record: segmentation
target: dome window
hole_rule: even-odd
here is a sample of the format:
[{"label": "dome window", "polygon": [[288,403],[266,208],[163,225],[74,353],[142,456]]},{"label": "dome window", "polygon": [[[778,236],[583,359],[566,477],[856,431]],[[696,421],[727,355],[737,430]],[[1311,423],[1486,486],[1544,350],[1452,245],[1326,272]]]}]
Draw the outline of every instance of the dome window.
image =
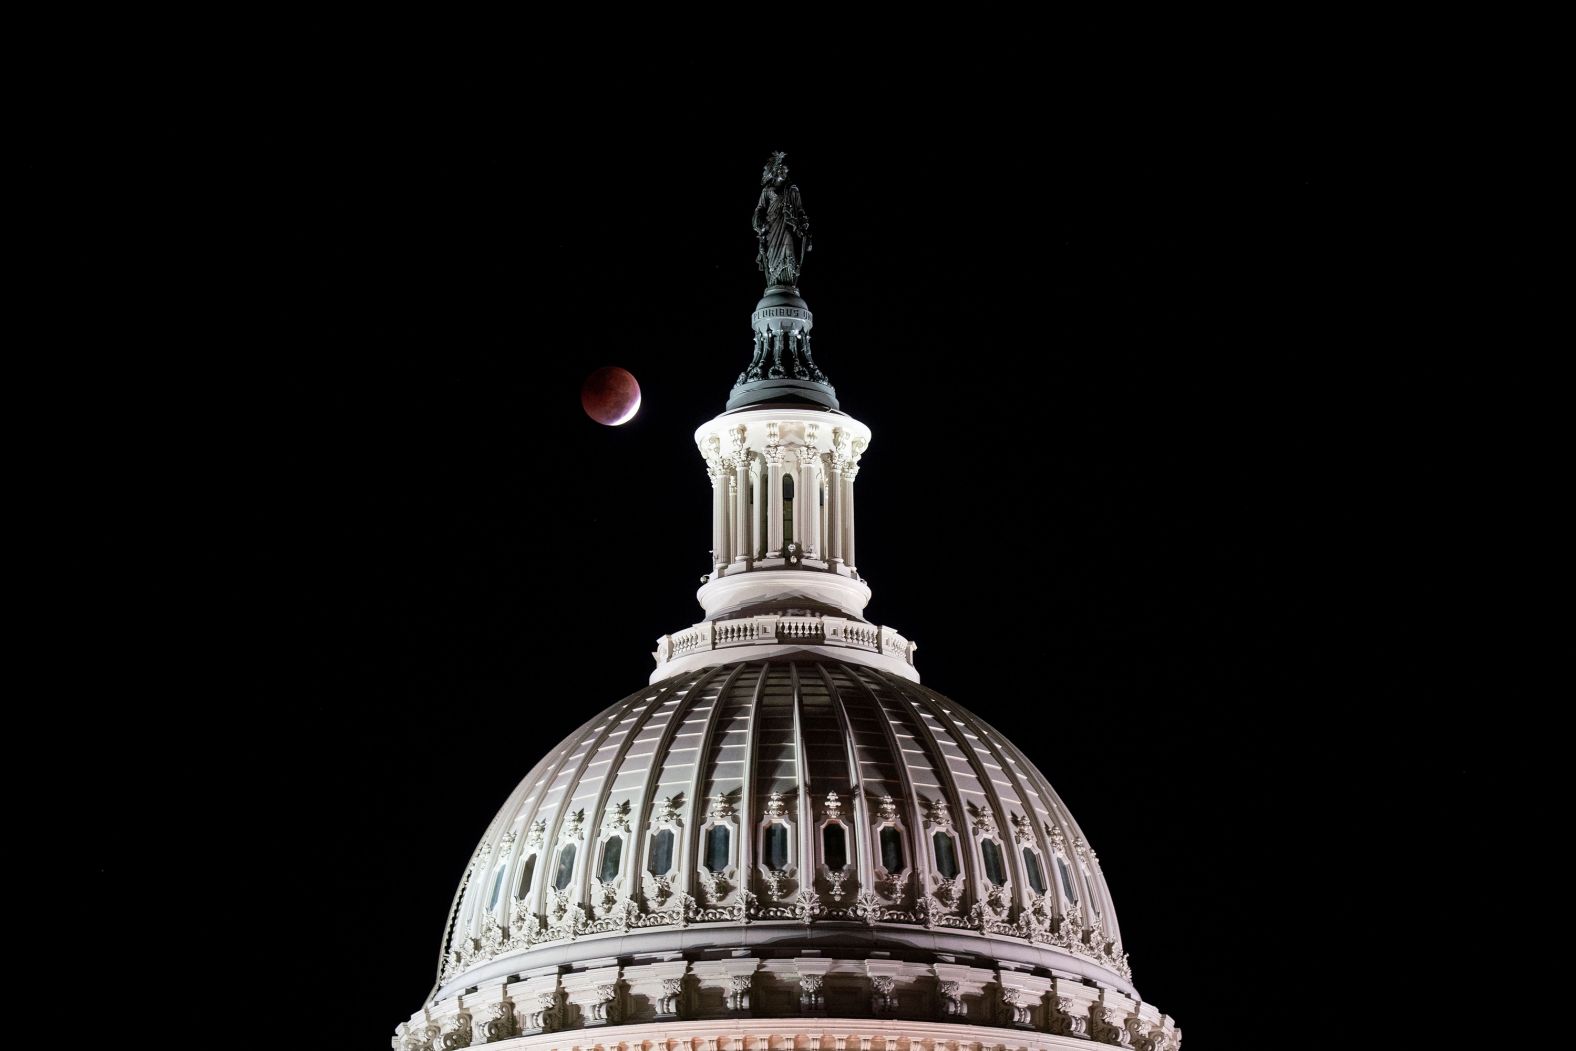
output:
[{"label": "dome window", "polygon": [[782,871],[787,868],[789,860],[788,827],[781,823],[772,823],[763,830],[763,860],[767,867],[773,871]]},{"label": "dome window", "polygon": [[706,840],[705,867],[713,873],[721,873],[729,867],[730,853],[730,835],[727,826],[715,825],[707,831]]},{"label": "dome window", "polygon": [[952,837],[945,832],[937,831],[932,835],[937,872],[945,879],[956,879],[960,871],[958,864],[955,843]]},{"label": "dome window", "polygon": [[1029,884],[1036,894],[1041,895],[1045,894],[1047,889],[1039,857],[1031,847],[1024,846],[1022,852]]},{"label": "dome window", "polygon": [[621,866],[622,840],[621,836],[613,836],[604,844],[602,852],[602,861],[599,872],[599,879],[604,883],[611,883],[618,878]]},{"label": "dome window", "polygon": [[848,866],[846,834],[842,825],[833,823],[823,827],[822,834],[823,860],[827,868],[834,871],[840,871]]},{"label": "dome window", "polygon": [[568,843],[560,851],[559,860],[553,886],[561,892],[568,888],[573,878],[573,870],[576,853],[576,844]]},{"label": "dome window", "polygon": [[1077,892],[1073,884],[1069,868],[1063,858],[1057,856],[1056,861],[1065,894],[1069,902],[1076,904],[1079,900]]},{"label": "dome window", "polygon": [[537,855],[533,853],[526,859],[517,888],[516,897],[523,900],[530,894],[537,859]]},{"label": "dome window", "polygon": [[488,911],[495,909],[501,895],[501,891],[506,873],[506,863],[500,863],[497,869],[489,900]]},{"label": "dome window", "polygon": [[672,857],[675,836],[671,829],[664,828],[658,831],[652,839],[648,869],[651,875],[659,877],[668,874],[672,868]]},{"label": "dome window", "polygon": [[1007,882],[1003,856],[997,843],[993,840],[986,838],[980,842],[986,877],[992,885],[1000,887]]},{"label": "dome window", "polygon": [[905,858],[901,834],[897,828],[890,826],[883,827],[879,835],[882,865],[888,873],[895,875],[901,874],[906,869]]}]

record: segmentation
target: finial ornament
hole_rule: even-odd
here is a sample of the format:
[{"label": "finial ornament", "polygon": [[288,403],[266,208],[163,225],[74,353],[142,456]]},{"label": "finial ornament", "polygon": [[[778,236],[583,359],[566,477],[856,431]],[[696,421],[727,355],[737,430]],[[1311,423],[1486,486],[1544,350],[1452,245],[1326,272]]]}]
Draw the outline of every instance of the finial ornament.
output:
[{"label": "finial ornament", "polygon": [[784,152],[773,153],[762,174],[762,190],[751,222],[758,238],[757,265],[766,275],[768,287],[777,286],[796,287],[802,269],[804,256],[811,248],[809,220],[803,208],[798,187],[789,183]]}]

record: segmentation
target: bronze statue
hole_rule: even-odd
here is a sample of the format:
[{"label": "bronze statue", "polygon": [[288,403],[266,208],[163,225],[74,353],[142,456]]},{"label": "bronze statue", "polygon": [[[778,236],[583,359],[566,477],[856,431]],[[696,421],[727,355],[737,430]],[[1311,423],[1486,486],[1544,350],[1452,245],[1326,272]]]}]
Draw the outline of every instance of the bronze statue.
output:
[{"label": "bronze statue", "polygon": [[802,268],[804,255],[811,247],[808,217],[803,210],[798,186],[789,184],[784,152],[774,152],[762,175],[762,191],[753,216],[753,227],[759,239],[758,266],[766,275],[768,286],[796,287]]}]

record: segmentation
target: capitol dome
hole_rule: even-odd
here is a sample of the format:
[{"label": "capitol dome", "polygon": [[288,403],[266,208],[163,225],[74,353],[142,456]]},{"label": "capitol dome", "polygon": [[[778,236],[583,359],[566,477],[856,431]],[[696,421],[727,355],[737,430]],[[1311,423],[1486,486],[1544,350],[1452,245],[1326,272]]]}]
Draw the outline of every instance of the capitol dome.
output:
[{"label": "capitol dome", "polygon": [[[497,813],[474,854],[449,912],[433,995],[394,1035],[395,1051],[435,1051],[490,1042],[517,1049],[621,1048],[756,1051],[787,1047],[874,1051],[957,1046],[1072,1047],[1090,1039],[1146,1051],[1176,1051],[1181,1030],[1136,993],[1113,906],[1096,853],[1043,774],[998,730],[919,682],[913,641],[862,616],[871,591],[855,564],[854,483],[871,431],[839,409],[809,351],[809,314],[796,290],[772,285],[753,316],[756,353],[721,414],[695,433],[712,482],[712,566],[697,596],[707,617],[658,641],[651,683],[593,717],[542,758]],[[793,260],[763,242],[762,269],[798,276]]]}]

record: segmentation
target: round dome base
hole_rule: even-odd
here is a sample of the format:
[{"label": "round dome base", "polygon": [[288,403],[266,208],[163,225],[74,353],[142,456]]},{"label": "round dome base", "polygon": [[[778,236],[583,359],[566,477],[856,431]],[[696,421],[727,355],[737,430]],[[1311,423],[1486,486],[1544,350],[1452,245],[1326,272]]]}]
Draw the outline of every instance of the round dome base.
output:
[{"label": "round dome base", "polygon": [[[515,1037],[485,1035],[505,1032],[514,1006],[489,1002],[468,1014],[414,1019],[396,1034],[394,1047],[443,1046],[443,1035],[461,1033],[458,1027],[468,1022],[473,1046],[488,1040],[487,1046],[502,1051],[582,1051],[586,1048],[715,1048],[721,1051],[766,1051],[770,1049],[852,1049],[884,1047],[888,1051],[929,1048],[1022,1048],[1088,1051],[1092,1040],[1087,1031],[1091,1021],[1083,1018],[1057,1018],[1062,1033],[1034,1026],[990,1026],[965,1018],[954,1020],[910,1020],[901,1016],[870,1017],[810,1016],[765,1017],[731,1016],[693,1020],[655,1020],[625,1024],[607,1024],[588,1030],[534,1031]],[[1170,1051],[1179,1047],[1180,1031],[1168,1016],[1158,1015],[1152,1020],[1135,1013],[1133,1029],[1124,1028],[1129,1044],[1112,1037],[1108,1043]],[[1154,1012],[1148,1004],[1135,1004],[1138,1011]],[[457,1040],[452,1046],[468,1046]]]},{"label": "round dome base", "polygon": [[833,388],[830,384],[787,378],[774,379],[768,378],[744,383],[733,388],[725,406],[726,411],[755,405],[774,404],[808,403],[835,410],[840,407]]}]

